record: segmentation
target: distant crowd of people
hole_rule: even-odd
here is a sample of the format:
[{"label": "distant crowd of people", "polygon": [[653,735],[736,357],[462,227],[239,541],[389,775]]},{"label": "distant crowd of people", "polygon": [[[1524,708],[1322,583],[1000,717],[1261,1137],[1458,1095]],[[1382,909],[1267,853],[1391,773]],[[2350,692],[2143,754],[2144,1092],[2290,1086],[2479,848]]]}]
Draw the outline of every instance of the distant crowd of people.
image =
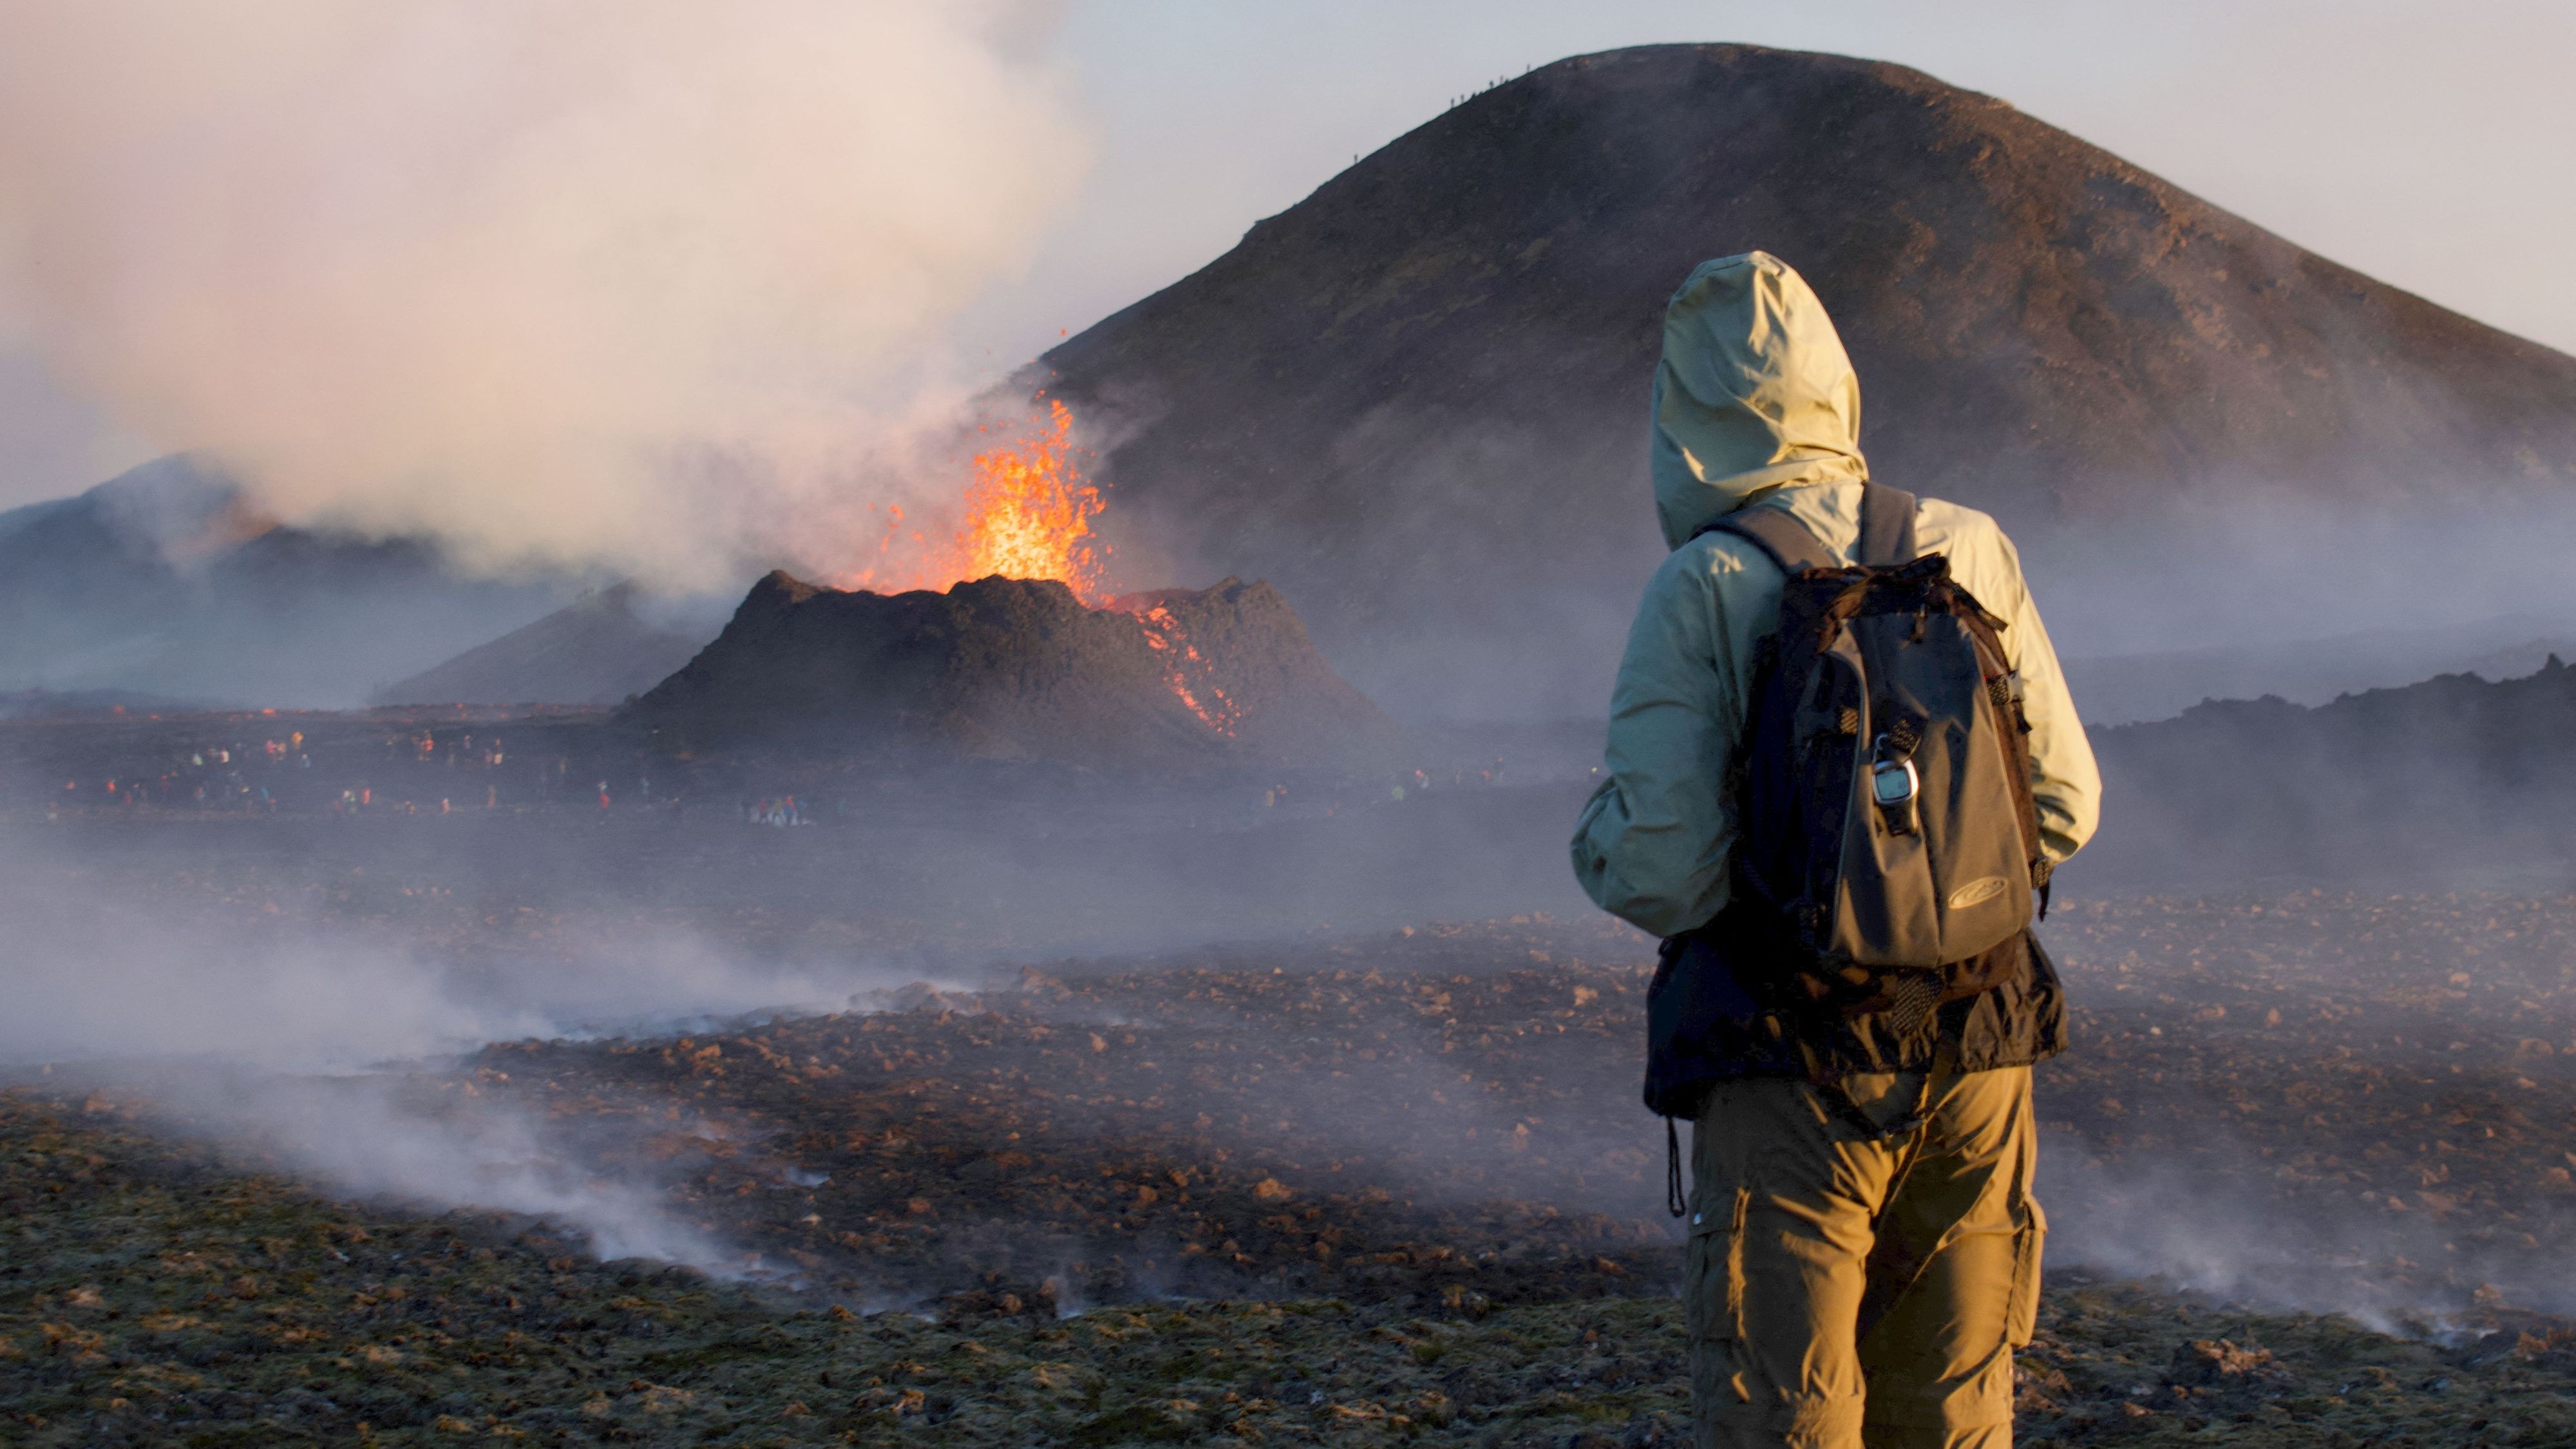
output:
[{"label": "distant crowd of people", "polygon": [[814,824],[814,820],[807,816],[797,797],[788,795],[774,798],[766,797],[742,803],[739,816],[745,823],[782,828]]}]

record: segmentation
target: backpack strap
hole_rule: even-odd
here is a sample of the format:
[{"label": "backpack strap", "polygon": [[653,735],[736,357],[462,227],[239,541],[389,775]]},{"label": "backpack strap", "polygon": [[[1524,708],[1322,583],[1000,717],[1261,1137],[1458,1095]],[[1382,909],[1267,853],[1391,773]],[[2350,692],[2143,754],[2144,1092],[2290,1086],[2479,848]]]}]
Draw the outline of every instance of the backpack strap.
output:
[{"label": "backpack strap", "polygon": [[1898,565],[1910,562],[1919,555],[1915,539],[1916,497],[1907,492],[1865,480],[1860,515],[1860,531],[1855,553],[1857,563],[1878,566]]},{"label": "backpack strap", "polygon": [[[1794,575],[1809,569],[1834,569],[1844,564],[1801,520],[1784,508],[1752,507],[1735,510],[1703,527],[1699,532],[1724,531],[1755,544],[1786,574]],[[1855,562],[1882,566],[1911,562],[1915,557],[1915,495],[1865,480]]]},{"label": "backpack strap", "polygon": [[1807,569],[1831,569],[1841,566],[1841,562],[1805,524],[1785,509],[1766,507],[1740,508],[1703,527],[1699,532],[1724,531],[1757,545],[1784,573],[1793,577]]}]

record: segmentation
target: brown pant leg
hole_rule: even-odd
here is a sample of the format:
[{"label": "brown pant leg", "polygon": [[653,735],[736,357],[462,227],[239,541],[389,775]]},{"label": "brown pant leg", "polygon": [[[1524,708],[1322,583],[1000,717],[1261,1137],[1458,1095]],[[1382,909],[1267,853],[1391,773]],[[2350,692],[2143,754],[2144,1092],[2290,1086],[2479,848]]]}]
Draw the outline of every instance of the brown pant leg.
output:
[{"label": "brown pant leg", "polygon": [[[1857,1335],[1877,1217],[1905,1144],[1870,1143],[1828,1109],[1813,1087],[1800,1080],[1750,1079],[1720,1084],[1703,1112],[1694,1133],[1695,1180],[1686,1279],[1697,1443],[1704,1449],[1860,1449],[1865,1389]],[[1852,1094],[1867,1107],[1893,1114],[1912,1104],[1893,1077],[1851,1083]]]},{"label": "brown pant leg", "polygon": [[2039,1257],[2046,1222],[2031,1192],[2036,1140],[2027,1067],[1936,1080],[1936,1108],[1880,1217],[1858,1353],[1867,1379],[1866,1442],[1871,1449],[2007,1449],[2011,1442],[2012,1349],[2029,1342],[2037,1302]]}]

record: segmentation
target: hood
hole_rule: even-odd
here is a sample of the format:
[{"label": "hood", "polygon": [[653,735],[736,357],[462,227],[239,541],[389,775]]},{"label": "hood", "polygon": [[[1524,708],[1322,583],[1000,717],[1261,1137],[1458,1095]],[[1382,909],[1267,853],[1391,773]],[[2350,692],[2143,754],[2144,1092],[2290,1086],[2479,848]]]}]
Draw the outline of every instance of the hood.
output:
[{"label": "hood", "polygon": [[1667,305],[1662,356],[1654,382],[1651,469],[1659,519],[1668,547],[1677,548],[1709,524],[1768,488],[1866,479],[1868,470],[1858,446],[1859,385],[1839,336],[1819,300],[1795,269],[1759,251],[1703,262],[1684,282]]}]

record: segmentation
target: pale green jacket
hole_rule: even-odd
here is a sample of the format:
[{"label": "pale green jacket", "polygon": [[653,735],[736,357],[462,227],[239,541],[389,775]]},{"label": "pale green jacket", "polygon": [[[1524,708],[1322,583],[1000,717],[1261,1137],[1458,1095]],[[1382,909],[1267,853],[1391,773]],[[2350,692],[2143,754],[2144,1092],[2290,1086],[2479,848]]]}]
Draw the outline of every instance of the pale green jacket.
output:
[{"label": "pale green jacket", "polygon": [[[1705,525],[1743,506],[1788,509],[1847,560],[1856,542],[1865,462],[1858,448],[1859,388],[1847,355],[1822,305],[1794,269],[1762,252],[1702,263],[1671,299],[1654,393],[1651,469],[1661,529],[1673,551],[1647,584],[1613,691],[1604,780],[1584,809],[1570,847],[1577,879],[1601,908],[1665,937],[1706,924],[1726,903],[1738,819],[1722,785],[1742,738],[1757,643],[1776,628],[1784,575],[1755,545]],[[2023,682],[2043,851],[2054,864],[2075,854],[2098,823],[2099,773],[2011,543],[1988,515],[1927,497],[1918,503],[1915,534],[1920,551],[1947,555],[1954,577],[2006,624],[2001,642]]]}]

